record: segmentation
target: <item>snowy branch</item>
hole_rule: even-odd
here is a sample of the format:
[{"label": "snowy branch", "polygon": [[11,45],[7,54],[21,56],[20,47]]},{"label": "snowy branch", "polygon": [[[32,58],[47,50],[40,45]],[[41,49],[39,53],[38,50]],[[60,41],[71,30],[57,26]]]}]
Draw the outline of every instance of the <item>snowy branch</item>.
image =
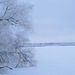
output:
[{"label": "snowy branch", "polygon": [[2,66],[4,67],[0,67],[0,69],[7,68],[12,69],[10,70],[14,70],[12,68],[7,66]]}]

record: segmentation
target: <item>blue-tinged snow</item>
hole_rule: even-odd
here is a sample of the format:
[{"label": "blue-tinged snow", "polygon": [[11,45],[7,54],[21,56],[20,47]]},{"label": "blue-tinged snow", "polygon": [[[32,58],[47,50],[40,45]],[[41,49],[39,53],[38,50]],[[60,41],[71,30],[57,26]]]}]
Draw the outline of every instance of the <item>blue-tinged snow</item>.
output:
[{"label": "blue-tinged snow", "polygon": [[36,67],[32,67],[28,68],[27,66],[27,68],[23,68],[15,69],[12,71],[11,71],[7,74],[5,75],[75,75],[75,47],[43,47],[39,48],[41,47],[38,48],[37,46],[36,51],[35,58],[37,59],[38,63]]},{"label": "blue-tinged snow", "polygon": [[[33,22],[34,28],[34,32],[32,36],[30,36],[31,41],[32,43],[43,42],[51,42],[49,41],[56,42],[75,42],[75,34],[74,36],[75,32],[75,9],[74,11],[75,5],[75,0],[27,0],[34,4],[34,11],[32,13]],[[75,47],[56,47],[52,46],[54,47],[41,47],[41,48],[39,47],[35,48],[36,52],[35,53],[35,58],[36,58],[38,63],[36,67],[29,68],[25,68],[15,69],[14,70],[9,72],[7,75],[75,75]]]}]

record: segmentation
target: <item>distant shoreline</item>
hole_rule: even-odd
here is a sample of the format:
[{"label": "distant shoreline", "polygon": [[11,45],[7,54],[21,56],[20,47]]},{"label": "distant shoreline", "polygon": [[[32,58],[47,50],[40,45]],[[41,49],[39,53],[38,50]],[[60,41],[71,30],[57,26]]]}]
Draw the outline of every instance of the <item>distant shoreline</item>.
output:
[{"label": "distant shoreline", "polygon": [[53,46],[75,46],[75,42],[51,42],[47,43],[27,43],[23,46],[21,47],[40,47]]}]

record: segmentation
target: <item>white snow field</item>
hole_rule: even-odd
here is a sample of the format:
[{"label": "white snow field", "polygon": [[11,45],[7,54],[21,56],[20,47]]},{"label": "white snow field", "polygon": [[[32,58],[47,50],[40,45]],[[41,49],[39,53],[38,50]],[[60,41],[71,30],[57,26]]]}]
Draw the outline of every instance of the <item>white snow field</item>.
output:
[{"label": "white snow field", "polygon": [[29,67],[23,68],[15,69],[11,71],[10,70],[8,74],[4,74],[7,75],[75,75],[75,47],[68,46],[66,47],[61,47],[63,46],[58,47],[52,46],[54,47],[39,47],[35,48],[36,52],[35,57],[38,63],[36,67],[32,67],[28,68]]}]

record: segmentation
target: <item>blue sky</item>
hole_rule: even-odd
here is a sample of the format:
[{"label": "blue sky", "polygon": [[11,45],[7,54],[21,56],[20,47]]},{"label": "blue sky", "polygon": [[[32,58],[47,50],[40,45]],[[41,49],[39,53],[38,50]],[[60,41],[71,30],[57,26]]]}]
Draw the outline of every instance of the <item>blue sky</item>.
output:
[{"label": "blue sky", "polygon": [[75,34],[75,9],[74,11],[75,5],[75,1],[73,0],[27,0],[34,5],[34,7],[31,14],[32,18],[33,25],[34,29],[34,33],[33,33],[31,37],[30,35],[31,42],[48,42],[53,41],[54,43],[54,41],[56,42],[59,41],[57,42],[62,41],[60,42],[69,41],[73,41],[74,43],[75,39],[74,36],[75,38],[74,32]]}]

